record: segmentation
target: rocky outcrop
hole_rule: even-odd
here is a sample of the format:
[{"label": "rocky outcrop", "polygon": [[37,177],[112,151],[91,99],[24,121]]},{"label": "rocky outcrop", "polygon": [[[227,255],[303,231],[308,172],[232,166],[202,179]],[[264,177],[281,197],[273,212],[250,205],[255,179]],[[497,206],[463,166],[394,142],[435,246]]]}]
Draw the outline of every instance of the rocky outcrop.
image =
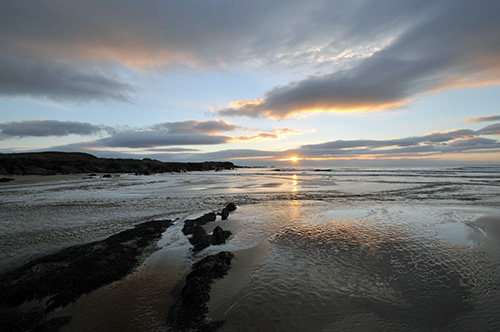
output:
[{"label": "rocky outcrop", "polygon": [[187,276],[181,291],[177,296],[177,301],[171,309],[167,319],[167,324],[170,331],[214,331],[224,323],[223,321],[209,322],[205,321],[208,311],[207,304],[210,298],[211,285],[215,279],[223,277],[228,271],[231,265],[231,261],[234,256],[231,252],[224,251],[217,254],[206,257],[194,264],[191,271]]},{"label": "rocky outcrop", "polygon": [[[189,241],[193,246],[193,251],[198,252],[211,245],[217,245],[224,244],[226,240],[230,237],[231,233],[232,232],[223,230],[220,226],[215,227],[212,234],[208,234],[202,226],[208,223],[216,220],[216,214],[212,212],[195,219],[191,219],[185,220],[182,231],[184,235],[191,235]],[[222,220],[226,220],[229,216],[229,212],[236,210],[236,206],[234,203],[230,203],[217,215],[221,215]]]},{"label": "rocky outcrop", "polygon": [[137,159],[122,159],[98,158],[90,154],[82,153],[50,152],[42,152],[38,153],[24,153],[0,154],[0,175],[46,175],[80,173],[123,173],[146,174],[172,172],[178,172],[201,171],[234,169],[236,166],[230,162],[211,162],[191,163],[163,162],[156,160],[146,158],[141,160]]},{"label": "rocky outcrop", "polygon": [[[60,319],[56,321],[45,321],[45,315],[57,308],[65,306],[74,301],[82,295],[122,278],[128,274],[140,263],[144,253],[148,252],[172,222],[168,220],[146,222],[109,237],[104,240],[70,247],[49,255],[38,258],[0,276],[0,325],[3,331],[44,331],[46,326],[57,325],[68,321]],[[21,314],[15,308],[26,301],[38,301],[38,306],[30,311]]]}]

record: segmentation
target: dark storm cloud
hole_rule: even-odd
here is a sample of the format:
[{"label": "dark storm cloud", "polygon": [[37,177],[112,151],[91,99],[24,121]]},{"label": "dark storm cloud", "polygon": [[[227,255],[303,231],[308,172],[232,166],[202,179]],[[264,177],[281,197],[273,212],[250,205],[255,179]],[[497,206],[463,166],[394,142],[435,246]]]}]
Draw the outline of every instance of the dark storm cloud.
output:
[{"label": "dark storm cloud", "polygon": [[47,120],[29,120],[25,121],[0,123],[0,136],[5,137],[11,136],[20,137],[32,136],[36,137],[51,136],[66,136],[71,134],[84,136],[87,135],[91,135],[103,133],[113,133],[115,130],[107,126],[98,125],[94,125],[87,123],[67,121]]}]

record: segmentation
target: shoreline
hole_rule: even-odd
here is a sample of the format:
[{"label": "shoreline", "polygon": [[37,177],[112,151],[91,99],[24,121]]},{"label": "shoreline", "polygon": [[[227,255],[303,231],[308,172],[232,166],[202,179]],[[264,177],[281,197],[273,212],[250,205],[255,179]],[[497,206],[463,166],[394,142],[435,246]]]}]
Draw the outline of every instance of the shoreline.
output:
[{"label": "shoreline", "polygon": [[203,171],[211,170],[216,171],[227,169],[233,169],[237,167],[233,163],[224,161],[186,162],[164,162],[147,158],[141,159],[125,159],[99,158],[93,155],[86,153],[48,151],[50,152],[0,154],[0,175],[4,176],[17,175],[49,175],[83,173],[131,173],[148,175],[155,173],[180,172]]}]

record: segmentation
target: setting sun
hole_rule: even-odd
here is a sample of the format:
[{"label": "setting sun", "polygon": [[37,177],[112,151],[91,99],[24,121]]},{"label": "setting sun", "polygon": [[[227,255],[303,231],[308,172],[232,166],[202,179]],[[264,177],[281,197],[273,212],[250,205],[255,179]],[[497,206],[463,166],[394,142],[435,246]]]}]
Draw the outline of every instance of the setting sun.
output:
[{"label": "setting sun", "polygon": [[295,163],[296,162],[298,162],[299,158],[295,156],[294,156],[290,158],[289,159],[289,160]]}]

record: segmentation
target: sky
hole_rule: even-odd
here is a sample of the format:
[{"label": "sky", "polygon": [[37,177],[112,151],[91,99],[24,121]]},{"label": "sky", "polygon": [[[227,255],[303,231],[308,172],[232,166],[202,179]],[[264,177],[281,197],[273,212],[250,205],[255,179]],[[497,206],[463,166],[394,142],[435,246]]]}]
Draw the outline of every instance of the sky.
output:
[{"label": "sky", "polygon": [[444,0],[425,1],[373,0],[244,1],[224,0],[142,1],[2,0],[0,7],[0,153],[51,151],[77,151],[110,158],[150,158],[166,161],[228,160],[238,165],[359,165],[500,164],[500,1]]}]

